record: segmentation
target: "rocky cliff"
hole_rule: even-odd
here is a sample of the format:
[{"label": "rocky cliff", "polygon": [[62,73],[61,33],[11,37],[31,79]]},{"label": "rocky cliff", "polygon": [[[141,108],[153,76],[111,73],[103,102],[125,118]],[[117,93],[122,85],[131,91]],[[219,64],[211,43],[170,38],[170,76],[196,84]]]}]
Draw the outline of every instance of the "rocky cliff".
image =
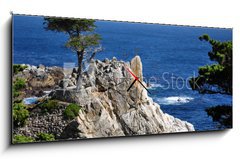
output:
[{"label": "rocky cliff", "polygon": [[[78,90],[72,85],[71,80],[65,79],[63,82],[62,87],[55,90],[51,95],[54,99],[60,100],[66,102],[79,104],[81,108],[77,117],[74,125],[76,129],[66,129],[63,133],[66,138],[71,138],[73,133],[80,138],[93,138],[117,136],[125,136],[138,135],[155,134],[177,132],[183,132],[194,131],[193,125],[185,121],[181,121],[181,120],[163,112],[158,104],[154,102],[148,93],[140,83],[136,81],[131,89],[127,91],[128,88],[134,80],[133,76],[126,70],[128,69],[138,76],[139,80],[146,86],[143,80],[142,65],[140,57],[137,56],[132,59],[130,63],[126,63],[122,61],[117,61],[116,57],[111,60],[105,59],[103,62],[98,60],[94,61],[92,60],[89,66],[88,71],[83,74],[83,80],[81,84],[81,88]],[[74,70],[71,77],[76,77]],[[77,132],[72,132],[74,130]]]},{"label": "rocky cliff", "polygon": [[[68,139],[91,138],[139,135],[168,133],[175,132],[183,132],[194,131],[193,125],[185,121],[183,121],[163,112],[158,104],[153,101],[149,94],[140,83],[146,86],[143,80],[142,63],[140,57],[136,56],[129,62],[119,61],[115,58],[102,61],[98,60],[92,60],[89,65],[87,71],[83,72],[81,85],[77,91],[76,81],[77,73],[76,69],[65,70],[59,67],[46,67],[42,65],[37,66],[23,65],[28,67],[21,72],[14,74],[13,79],[22,78],[26,80],[26,86],[21,94],[18,98],[22,99],[28,97],[35,96],[39,97],[38,103],[26,106],[30,113],[25,125],[21,127],[14,125],[13,134],[19,134],[36,138],[38,133],[49,133],[54,135],[56,139]],[[64,115],[65,108],[71,103],[75,103],[81,106],[79,113],[75,119],[66,119]],[[55,106],[53,110],[49,111],[45,111],[42,104],[48,102],[47,98],[58,102],[58,106]],[[136,81],[128,91],[128,88],[135,79],[131,72],[137,76],[140,82]]]}]

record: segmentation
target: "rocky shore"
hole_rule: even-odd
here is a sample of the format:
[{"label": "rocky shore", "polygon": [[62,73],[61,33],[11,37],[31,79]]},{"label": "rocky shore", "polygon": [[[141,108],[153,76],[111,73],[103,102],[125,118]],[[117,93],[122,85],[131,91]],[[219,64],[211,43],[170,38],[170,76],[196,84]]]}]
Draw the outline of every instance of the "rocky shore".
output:
[{"label": "rocky shore", "polygon": [[[49,99],[58,101],[60,107],[52,112],[44,113],[40,112],[39,103],[31,107],[30,111],[30,115],[25,126],[14,128],[14,134],[21,134],[34,137],[37,133],[41,132],[54,134],[57,139],[95,138],[105,137],[124,136],[155,134],[179,132],[185,132],[194,131],[193,125],[185,121],[181,120],[163,112],[158,104],[154,102],[147,92],[137,81],[129,91],[126,91],[134,79],[125,68],[129,68],[134,74],[138,76],[140,81],[146,86],[143,80],[142,65],[140,57],[136,56],[129,62],[118,61],[116,58],[102,60],[91,60],[87,71],[83,73],[79,90],[76,90],[77,84],[77,72],[75,68],[67,75],[61,67],[47,67],[40,65],[39,67],[27,65],[27,68],[12,77],[15,78],[20,77],[26,79],[27,83],[22,97],[27,97],[36,96],[40,97],[46,95],[48,91],[52,92],[46,96]],[[71,120],[64,118],[63,112],[69,103],[74,103],[82,106],[77,116]]]}]

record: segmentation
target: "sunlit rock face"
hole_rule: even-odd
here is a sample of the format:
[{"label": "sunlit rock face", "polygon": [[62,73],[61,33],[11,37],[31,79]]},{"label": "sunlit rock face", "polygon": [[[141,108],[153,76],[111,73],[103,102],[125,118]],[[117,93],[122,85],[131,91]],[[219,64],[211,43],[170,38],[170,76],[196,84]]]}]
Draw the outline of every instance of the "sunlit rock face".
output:
[{"label": "sunlit rock face", "polygon": [[[146,85],[143,81],[142,63],[140,56],[135,56],[130,63],[119,61],[115,58],[111,60],[106,60],[102,61],[96,60],[91,62],[88,71],[83,74],[82,85],[81,89],[77,91],[74,87],[56,90],[53,94],[53,98],[66,102],[79,104],[82,108],[81,108],[77,117],[76,132],[78,134],[78,138],[94,138],[105,137],[124,136],[139,135],[156,134],[176,132],[185,132],[194,131],[193,125],[185,121],[181,121],[181,120],[163,112],[158,104],[154,102],[145,89],[137,81],[129,91],[126,91],[134,80],[134,77],[126,70],[128,69],[135,74],[144,85]],[[67,128],[63,134],[71,134],[72,132],[67,133]]]}]

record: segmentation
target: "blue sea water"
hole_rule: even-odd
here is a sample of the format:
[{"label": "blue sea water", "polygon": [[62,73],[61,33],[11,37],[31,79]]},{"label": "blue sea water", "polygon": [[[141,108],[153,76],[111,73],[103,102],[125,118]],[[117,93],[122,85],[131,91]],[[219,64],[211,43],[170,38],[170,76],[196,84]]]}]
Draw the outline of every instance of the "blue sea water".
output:
[{"label": "blue sea water", "polygon": [[[151,95],[155,102],[159,103],[163,111],[176,117],[189,122],[193,124],[196,130],[201,131],[222,129],[218,123],[212,121],[211,117],[208,117],[205,111],[207,107],[223,104],[232,104],[232,96],[218,94],[212,95],[207,94],[203,95],[188,88],[189,87],[187,79],[193,76],[197,76],[198,67],[208,64],[214,63],[209,60],[208,53],[212,48],[208,43],[199,41],[198,37],[204,34],[208,34],[214,39],[222,41],[232,40],[232,29],[226,29],[208,28],[198,27],[176,26],[153,24],[148,24],[102,21],[96,21],[97,28],[96,32],[102,35],[102,39],[101,43],[105,51],[98,54],[95,58],[102,59],[107,58],[111,59],[114,56],[121,60],[128,61],[137,54],[141,57],[143,65],[143,71],[145,80],[150,81],[152,88],[150,89]],[[18,64],[25,63],[33,65],[43,64],[49,66],[63,66],[63,62],[76,62],[76,55],[64,46],[64,44],[68,38],[66,34],[49,31],[44,30],[43,17],[19,16],[14,16],[13,31],[14,38],[13,47],[13,62]]]}]

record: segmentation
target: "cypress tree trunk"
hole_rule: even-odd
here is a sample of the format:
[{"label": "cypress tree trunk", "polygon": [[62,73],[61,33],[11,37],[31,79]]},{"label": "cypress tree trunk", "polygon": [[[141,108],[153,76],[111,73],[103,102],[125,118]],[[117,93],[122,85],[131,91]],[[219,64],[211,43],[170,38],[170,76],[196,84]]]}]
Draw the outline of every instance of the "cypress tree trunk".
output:
[{"label": "cypress tree trunk", "polygon": [[82,86],[82,64],[84,51],[77,51],[78,61],[78,68],[77,83],[77,92]]}]

